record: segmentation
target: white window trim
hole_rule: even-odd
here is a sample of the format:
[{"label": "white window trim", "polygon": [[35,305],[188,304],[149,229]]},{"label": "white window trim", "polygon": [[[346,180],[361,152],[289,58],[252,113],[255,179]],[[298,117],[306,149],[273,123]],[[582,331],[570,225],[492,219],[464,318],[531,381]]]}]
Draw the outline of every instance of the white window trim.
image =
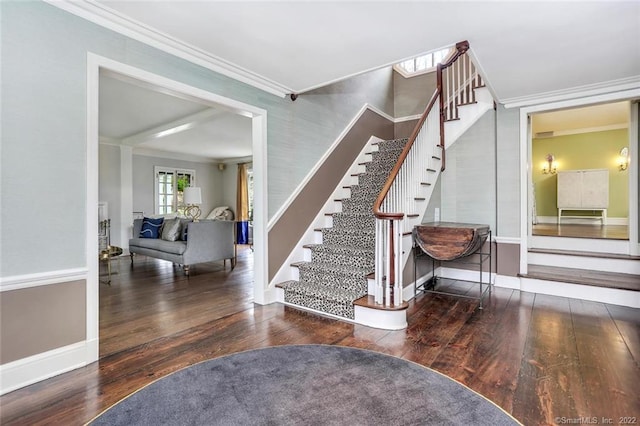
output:
[{"label": "white window trim", "polygon": [[[192,175],[192,185],[196,187],[196,171],[193,169],[188,169],[172,167],[160,166],[154,166],[154,197],[153,201],[154,205],[154,214],[159,215],[159,206],[158,202],[159,196],[159,173],[164,172],[175,173],[176,175],[181,173],[188,174]],[[176,211],[170,214],[177,213],[178,206],[176,204]],[[176,198],[177,200],[177,193]]]},{"label": "white window trim", "polygon": [[[410,72],[404,69],[400,64],[405,61],[400,61],[400,62],[393,65],[393,69],[405,78],[409,78],[414,77],[433,72],[437,70],[437,63],[435,66],[414,72]],[[449,53],[443,57],[440,63],[445,62],[452,56],[455,51],[455,47],[449,47]],[[407,58],[406,60],[413,59],[423,56],[432,55],[442,50],[447,50],[445,49],[440,49],[433,51],[420,55],[411,58]]]}]

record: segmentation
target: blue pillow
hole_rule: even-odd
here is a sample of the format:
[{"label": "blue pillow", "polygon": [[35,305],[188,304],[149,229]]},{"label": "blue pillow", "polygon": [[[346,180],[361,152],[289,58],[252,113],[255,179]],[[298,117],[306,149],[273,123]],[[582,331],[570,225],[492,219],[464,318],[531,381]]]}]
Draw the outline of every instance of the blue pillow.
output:
[{"label": "blue pillow", "polygon": [[142,226],[140,233],[140,238],[151,238],[155,239],[159,238],[160,232],[163,222],[164,218],[158,218],[156,219],[144,217],[143,219]]}]

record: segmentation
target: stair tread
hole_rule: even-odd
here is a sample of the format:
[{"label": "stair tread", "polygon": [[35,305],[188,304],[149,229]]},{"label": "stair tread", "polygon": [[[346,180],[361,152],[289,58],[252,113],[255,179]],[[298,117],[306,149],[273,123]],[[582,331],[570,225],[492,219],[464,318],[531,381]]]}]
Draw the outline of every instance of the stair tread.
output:
[{"label": "stair tread", "polygon": [[520,277],[585,285],[637,291],[640,291],[640,275],[580,269],[538,265],[528,265],[528,274],[519,274]]},{"label": "stair tread", "polygon": [[372,271],[374,267],[373,265],[366,265],[357,268],[352,266],[345,266],[337,264],[329,263],[305,261],[295,262],[294,266],[301,268],[308,268],[313,270],[326,272],[331,273],[345,274],[357,276],[364,276]]},{"label": "stair tread", "polygon": [[345,227],[338,228],[332,227],[334,228],[322,228],[322,230],[329,232],[345,231],[350,234],[361,234],[363,233],[375,235],[375,230],[373,229],[357,229]]},{"label": "stair tread", "polygon": [[360,247],[349,246],[333,244],[328,244],[317,243],[313,244],[307,244],[302,247],[312,249],[314,248],[325,247],[330,250],[341,251],[345,251],[352,252],[369,254],[375,251],[372,249],[368,249]]},{"label": "stair tread", "polygon": [[364,291],[352,288],[344,288],[321,284],[303,281],[289,280],[277,285],[277,287],[300,293],[326,297],[331,300],[354,300],[361,297],[363,292]]},{"label": "stair tread", "polygon": [[366,295],[354,301],[354,305],[378,310],[386,310],[391,311],[406,310],[409,306],[407,302],[403,302],[400,306],[387,306],[375,303],[375,297],[371,295]]}]

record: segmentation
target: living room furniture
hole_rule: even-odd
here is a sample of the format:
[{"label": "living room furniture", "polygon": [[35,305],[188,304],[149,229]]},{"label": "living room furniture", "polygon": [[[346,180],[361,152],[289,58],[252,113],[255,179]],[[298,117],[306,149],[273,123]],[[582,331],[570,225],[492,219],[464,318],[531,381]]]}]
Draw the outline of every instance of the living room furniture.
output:
[{"label": "living room furniture", "polygon": [[[575,170],[559,171],[557,174],[557,195],[558,223],[560,226],[562,217],[581,218],[597,218],[601,220],[603,225],[606,225],[607,215],[607,211],[609,203],[609,171],[606,169],[587,169],[583,170]],[[601,214],[598,216],[575,215],[569,216],[563,216],[564,211],[590,211]]]},{"label": "living room furniture", "polygon": [[[414,282],[417,283],[417,262],[419,257],[426,255],[431,258],[432,270],[432,277],[424,283],[415,286],[415,291],[430,293],[443,294],[469,298],[479,300],[479,309],[483,309],[483,299],[486,294],[491,292],[492,255],[490,227],[488,225],[450,222],[430,222],[415,226],[412,233],[413,238],[414,272]],[[436,268],[435,261],[455,261],[459,263],[464,263],[478,265],[479,273],[479,292],[478,296],[441,291],[436,288],[438,278],[435,273]],[[487,286],[483,280],[483,264],[488,260],[489,281]],[[483,251],[482,246],[489,238],[488,251]]]},{"label": "living room furniture", "polygon": [[122,255],[123,249],[119,247],[110,245],[110,219],[99,220],[98,240],[99,246],[99,261],[106,264],[107,270],[107,280],[100,280],[100,281],[109,285],[111,284],[112,268],[112,261]]},{"label": "living room furniture", "polygon": [[235,222],[219,220],[205,220],[194,222],[188,219],[180,219],[180,238],[174,241],[170,241],[162,238],[144,238],[140,236],[144,219],[134,219],[133,233],[134,237],[129,240],[129,248],[132,264],[134,254],[139,254],[173,262],[183,266],[185,274],[189,275],[190,266],[199,263],[216,261],[230,259],[232,271],[236,262],[236,247],[234,241],[234,226]]}]

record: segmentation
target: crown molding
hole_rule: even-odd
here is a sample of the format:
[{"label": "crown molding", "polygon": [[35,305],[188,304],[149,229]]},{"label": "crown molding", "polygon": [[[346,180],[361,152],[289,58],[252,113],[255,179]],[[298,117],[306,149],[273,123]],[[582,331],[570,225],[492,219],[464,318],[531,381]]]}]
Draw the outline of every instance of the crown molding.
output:
[{"label": "crown molding", "polygon": [[117,12],[112,9],[92,0],[77,1],[65,0],[44,0],[46,3],[106,28],[175,56],[249,85],[266,92],[283,98],[293,90],[216,56],[210,54],[187,43],[181,41]]},{"label": "crown molding", "polygon": [[632,77],[586,85],[565,89],[540,93],[519,97],[500,99],[499,101],[506,108],[514,108],[561,101],[583,97],[595,96],[610,93],[636,89],[640,88],[640,76],[632,76]]}]

